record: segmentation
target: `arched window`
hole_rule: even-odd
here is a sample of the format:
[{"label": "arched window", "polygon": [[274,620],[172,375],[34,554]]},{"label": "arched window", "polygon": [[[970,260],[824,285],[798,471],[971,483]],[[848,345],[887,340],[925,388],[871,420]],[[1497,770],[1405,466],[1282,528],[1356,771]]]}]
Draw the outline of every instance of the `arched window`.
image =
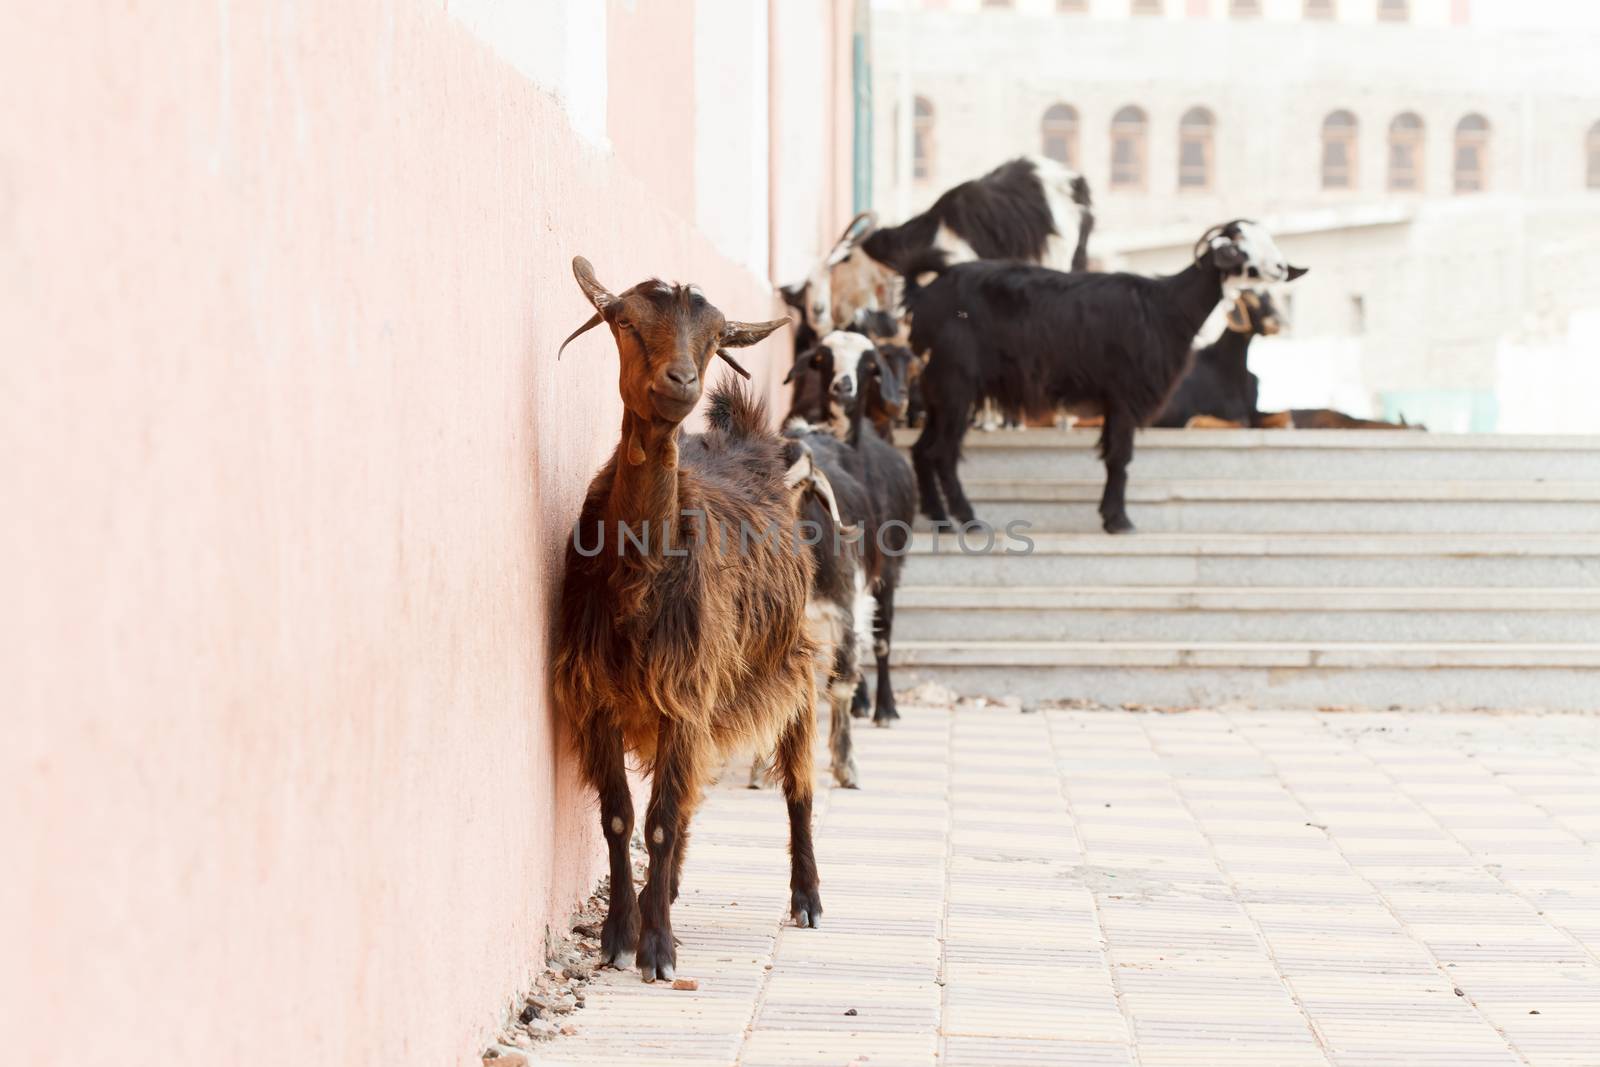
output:
[{"label": "arched window", "polygon": [[1336,9],[1335,0],[1304,0],[1303,17],[1308,20],[1332,20],[1336,18]]},{"label": "arched window", "polygon": [[1326,116],[1322,128],[1322,152],[1321,173],[1322,187],[1326,190],[1354,189],[1357,183],[1357,146],[1358,124],[1355,114],[1347,110],[1337,110]]},{"label": "arched window", "polygon": [[1425,128],[1422,119],[1414,113],[1408,112],[1396,116],[1392,121],[1389,130],[1389,154],[1388,189],[1399,192],[1420,191],[1423,185],[1423,147]]},{"label": "arched window", "polygon": [[1111,185],[1112,189],[1144,190],[1146,178],[1146,142],[1147,120],[1145,112],[1137,106],[1129,105],[1115,113],[1111,128]]},{"label": "arched window", "polygon": [[912,171],[914,180],[926,180],[931,177],[932,169],[934,125],[934,109],[932,103],[926,97],[918,96],[914,98],[913,113],[912,144]]},{"label": "arched window", "polygon": [[1490,128],[1487,120],[1480,114],[1469,114],[1461,119],[1456,128],[1454,150],[1454,191],[1459,194],[1481,192],[1487,188],[1487,151]]},{"label": "arched window", "polygon": [[1044,112],[1041,123],[1041,153],[1076,169],[1078,158],[1078,112],[1071,106],[1061,102],[1051,106]]},{"label": "arched window", "polygon": [[1262,13],[1260,0],[1230,0],[1229,7],[1230,18],[1259,18]]},{"label": "arched window", "polygon": [[1159,16],[1164,14],[1164,6],[1162,0],[1132,0],[1131,9],[1131,15]]},{"label": "arched window", "polygon": [[1205,107],[1193,107],[1183,115],[1179,127],[1179,161],[1178,184],[1180,190],[1205,191],[1212,188],[1214,115]]},{"label": "arched window", "polygon": [[1587,165],[1586,184],[1589,189],[1600,189],[1600,121],[1597,121],[1588,131],[1586,142],[1587,156]]},{"label": "arched window", "polygon": [[1379,0],[1377,15],[1379,21],[1394,22],[1408,22],[1410,19],[1409,0]]}]

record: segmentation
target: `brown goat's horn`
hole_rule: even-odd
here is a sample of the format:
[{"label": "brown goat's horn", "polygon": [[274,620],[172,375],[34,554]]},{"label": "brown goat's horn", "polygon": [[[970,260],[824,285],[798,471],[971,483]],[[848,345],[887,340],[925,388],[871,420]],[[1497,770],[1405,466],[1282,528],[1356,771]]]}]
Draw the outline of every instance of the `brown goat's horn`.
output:
[{"label": "brown goat's horn", "polygon": [[566,346],[578,337],[602,322],[602,315],[597,311],[592,317],[568,336],[558,349],[557,359],[559,360]]},{"label": "brown goat's horn", "polygon": [[727,363],[740,375],[747,380],[751,380],[751,373],[745,368],[729,353],[724,349],[718,347],[716,354]]},{"label": "brown goat's horn", "polygon": [[786,315],[784,318],[762,322],[751,323],[735,321],[727,321],[720,335],[720,343],[721,347],[738,348],[753,345],[781,327],[793,325],[791,321]]},{"label": "brown goat's horn", "polygon": [[575,256],[572,263],[574,276],[585,295],[597,311],[603,312],[618,298],[597,281],[593,268],[589,261],[581,256]]}]

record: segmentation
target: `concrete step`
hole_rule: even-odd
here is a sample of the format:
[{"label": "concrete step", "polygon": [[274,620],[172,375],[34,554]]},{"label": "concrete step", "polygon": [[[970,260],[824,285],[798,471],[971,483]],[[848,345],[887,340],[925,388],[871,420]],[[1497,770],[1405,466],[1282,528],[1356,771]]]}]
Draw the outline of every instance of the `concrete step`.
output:
[{"label": "concrete step", "polygon": [[[1139,432],[1131,479],[1192,479],[1480,481],[1600,481],[1600,435],[1463,435],[1375,431],[1214,431],[1154,429]],[[1100,481],[1104,470],[1095,452],[1097,431],[1029,430],[968,433],[963,444],[962,478],[987,479],[1019,478]],[[908,449],[921,432],[901,430],[896,441]]]},{"label": "concrete step", "polygon": [[1580,589],[1381,588],[1001,587],[902,585],[896,599],[896,638],[915,641],[958,642],[980,635],[988,641],[1205,642],[1223,637],[1234,642],[1471,642],[1600,643],[1600,587]]},{"label": "concrete step", "polygon": [[[1128,487],[1128,511],[1135,524],[1145,532],[1368,532],[1423,533],[1437,531],[1480,533],[1505,532],[1600,533],[1600,481],[1558,482],[1491,482],[1192,480],[1143,479],[1133,476]],[[1085,531],[1099,529],[1097,506],[1103,488],[1102,481],[994,480],[962,479],[979,519],[999,528],[1019,520],[1038,530]]]},{"label": "concrete step", "polygon": [[986,550],[984,536],[915,535],[901,585],[1001,587],[1009,592],[1040,586],[1323,587],[1600,588],[1600,534],[1244,534],[1144,533],[1116,538],[1096,533],[1031,533],[1027,543],[999,536]]},{"label": "concrete step", "polygon": [[1520,643],[1164,642],[895,641],[896,686],[934,680],[965,694],[1021,697],[1026,703],[1071,699],[1181,707],[1240,702],[1261,707],[1399,706],[1403,707],[1595,709],[1600,703],[1600,643],[1566,644]]}]

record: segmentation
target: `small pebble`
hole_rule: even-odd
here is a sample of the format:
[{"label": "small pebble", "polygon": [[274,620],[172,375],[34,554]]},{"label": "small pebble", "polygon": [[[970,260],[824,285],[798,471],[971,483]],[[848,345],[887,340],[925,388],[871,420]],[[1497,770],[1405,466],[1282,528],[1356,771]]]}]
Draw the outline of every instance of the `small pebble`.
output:
[{"label": "small pebble", "polygon": [[1533,1015],[1537,1015],[1542,1014],[1537,1010],[1530,1010],[1527,1014]]},{"label": "small pebble", "polygon": [[1464,991],[1458,987],[1454,987],[1453,990],[1454,994],[1459,997],[1464,995]]},{"label": "small pebble", "polygon": [[687,990],[692,991],[698,989],[698,980],[691,978],[675,978],[672,984],[672,988],[676,990]]},{"label": "small pebble", "polygon": [[846,1010],[843,1014],[846,1016],[858,1016],[858,1010],[854,1008],[851,1008]]}]

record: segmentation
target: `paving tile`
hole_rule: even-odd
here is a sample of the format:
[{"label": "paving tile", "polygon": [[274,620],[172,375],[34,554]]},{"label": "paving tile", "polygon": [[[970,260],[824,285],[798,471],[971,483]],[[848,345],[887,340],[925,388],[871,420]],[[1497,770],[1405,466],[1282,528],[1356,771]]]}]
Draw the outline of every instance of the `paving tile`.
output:
[{"label": "paving tile", "polygon": [[700,980],[692,993],[641,984],[632,972],[605,972],[591,985],[574,1034],[537,1047],[536,1064],[882,1065],[1173,1067],[1321,1064],[1427,1067],[1600,1064],[1600,719],[1576,716],[1208,711],[1173,715],[1050,710],[1034,716],[964,705],[954,710],[909,707],[896,730],[856,732],[861,791],[828,789],[820,754],[817,847],[827,909],[818,931],[782,925],[787,899],[787,831],[778,794],[718,786],[700,810],[674,925],[682,941],[679,972]]}]

